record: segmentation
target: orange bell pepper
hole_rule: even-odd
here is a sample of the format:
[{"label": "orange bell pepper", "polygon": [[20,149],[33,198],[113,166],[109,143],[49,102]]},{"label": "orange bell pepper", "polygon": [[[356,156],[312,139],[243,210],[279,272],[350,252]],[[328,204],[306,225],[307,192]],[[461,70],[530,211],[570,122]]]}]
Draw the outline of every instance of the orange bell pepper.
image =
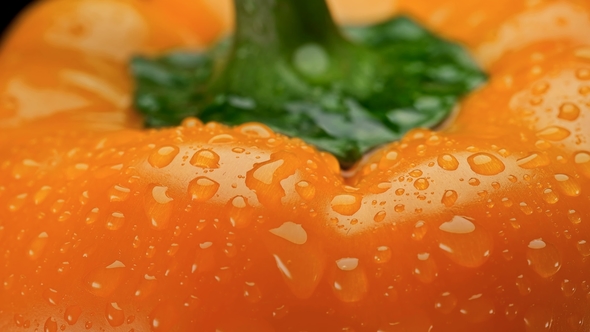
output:
[{"label": "orange bell pepper", "polygon": [[404,10],[447,37],[464,42],[490,74],[490,82],[459,104],[456,116],[439,130],[416,129],[365,157],[354,168],[343,173],[333,155],[321,152],[297,139],[285,137],[256,122],[233,127],[188,118],[177,128],[144,130],[129,101],[133,87],[125,64],[134,53],[153,54],[171,48],[203,48],[230,29],[231,8],[223,1],[43,0],[22,14],[3,42],[0,57],[0,331],[42,330],[239,331],[584,331],[590,330],[590,260],[590,5],[586,0],[473,2],[468,0],[332,1],[336,18],[343,22],[368,22]]}]

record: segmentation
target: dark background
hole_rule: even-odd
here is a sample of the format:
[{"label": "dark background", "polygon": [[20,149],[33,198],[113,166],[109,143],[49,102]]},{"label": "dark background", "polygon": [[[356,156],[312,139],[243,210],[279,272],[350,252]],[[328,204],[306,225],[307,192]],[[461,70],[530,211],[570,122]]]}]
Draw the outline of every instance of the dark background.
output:
[{"label": "dark background", "polygon": [[0,6],[0,13],[2,13],[0,17],[0,31],[3,33],[8,25],[12,20],[17,13],[23,9],[26,5],[33,1],[19,0],[15,0],[13,1],[1,1]]}]

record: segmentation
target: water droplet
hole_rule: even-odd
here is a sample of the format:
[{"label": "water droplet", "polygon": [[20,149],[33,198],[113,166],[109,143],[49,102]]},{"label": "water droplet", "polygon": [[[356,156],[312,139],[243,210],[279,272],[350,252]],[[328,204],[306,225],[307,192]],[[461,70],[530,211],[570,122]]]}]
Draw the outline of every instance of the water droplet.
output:
[{"label": "water droplet", "polygon": [[408,174],[412,177],[418,177],[424,174],[423,173],[422,171],[418,169],[415,169],[411,171]]},{"label": "water droplet", "polygon": [[439,248],[454,262],[462,266],[474,268],[480,266],[487,261],[491,253],[493,243],[489,234],[482,227],[477,227],[472,221],[465,217],[459,216],[454,216],[451,220],[440,225],[438,237],[439,243]]},{"label": "water droplet", "polygon": [[190,164],[196,167],[205,168],[218,168],[219,164],[220,156],[212,150],[208,149],[202,149],[194,153],[194,154],[190,160]]},{"label": "water droplet", "polygon": [[524,321],[526,329],[526,332],[535,332],[550,331],[553,321],[553,315],[551,310],[542,306],[535,304],[528,308],[528,309],[524,316]]},{"label": "water droplet", "polygon": [[526,253],[527,261],[528,265],[539,275],[544,278],[549,278],[559,271],[561,267],[561,255],[555,246],[546,242],[541,239],[535,239],[529,243]]},{"label": "water droplet", "polygon": [[36,238],[32,240],[29,246],[29,248],[27,252],[27,255],[30,260],[34,260],[38,259],[43,252],[44,249],[48,241],[48,234],[45,232],[41,232]]},{"label": "water droplet", "polygon": [[252,215],[253,211],[249,205],[247,199],[240,195],[234,197],[230,200],[229,207],[230,222],[233,227],[240,228],[244,228],[248,226],[256,217]]},{"label": "water droplet", "polygon": [[373,220],[376,222],[381,222],[385,219],[386,215],[386,212],[384,211],[379,211],[374,215]]},{"label": "water droplet", "polygon": [[35,205],[39,205],[43,202],[44,202],[47,197],[48,197],[52,190],[53,189],[49,186],[42,186],[35,194],[33,198]]},{"label": "water droplet", "polygon": [[339,194],[332,199],[331,204],[332,209],[336,212],[340,214],[349,216],[354,214],[360,209],[361,203],[361,198],[358,196],[350,194]]},{"label": "water droplet", "polygon": [[378,246],[376,250],[374,257],[374,262],[378,264],[383,264],[388,262],[391,258],[392,253],[390,248],[387,246]]},{"label": "water droplet", "polygon": [[551,189],[549,187],[542,191],[544,192],[542,193],[544,201],[550,204],[554,204],[558,202],[559,198],[557,194]]},{"label": "water droplet", "polygon": [[199,202],[207,201],[213,197],[217,192],[220,186],[220,184],[206,177],[197,177],[190,182],[188,186],[188,192],[191,196],[192,200]]},{"label": "water droplet", "polygon": [[574,121],[575,120],[579,117],[580,113],[580,108],[576,105],[572,103],[565,103],[560,106],[559,111],[558,118],[570,121]]},{"label": "water droplet", "polygon": [[125,265],[119,261],[115,261],[108,266],[101,268],[99,268],[90,272],[84,277],[83,282],[87,291],[99,297],[105,298],[110,296],[119,286],[125,278],[126,270]]},{"label": "water droplet", "polygon": [[468,163],[473,171],[478,174],[485,175],[497,175],[505,170],[505,165],[501,160],[494,156],[490,154],[481,152],[482,153],[476,153],[472,155],[467,158]]},{"label": "water droplet", "polygon": [[93,324],[91,321],[87,321],[86,323],[85,321],[85,328],[88,330],[92,328]]},{"label": "water droplet", "polygon": [[358,266],[358,262],[359,262],[358,258],[342,258],[335,261],[339,269],[343,271],[351,271],[357,268]]},{"label": "water droplet", "polygon": [[483,294],[475,294],[470,297],[466,300],[461,302],[458,307],[459,312],[465,320],[474,323],[480,323],[485,322],[489,320],[494,317],[495,313],[495,308],[493,300],[487,296]]},{"label": "water droplet", "polygon": [[449,292],[443,292],[436,297],[434,305],[435,309],[439,312],[444,314],[448,314],[452,312],[455,308],[457,304],[457,299],[455,295]]},{"label": "water droplet", "polygon": [[530,215],[534,212],[532,208],[525,202],[520,202],[519,205],[520,210],[526,215]]},{"label": "water droplet", "polygon": [[535,95],[539,95],[543,94],[549,89],[550,85],[546,82],[536,82],[532,87],[531,92]]},{"label": "water droplet", "polygon": [[272,130],[266,126],[262,124],[258,123],[246,123],[235,128],[241,133],[251,137],[268,138],[274,136]]},{"label": "water droplet", "polygon": [[124,226],[125,220],[125,218],[122,212],[114,212],[109,216],[108,217],[106,223],[106,229],[114,231],[119,229]]},{"label": "water droplet", "polygon": [[284,223],[280,226],[278,228],[270,229],[269,232],[292,243],[299,245],[305,244],[307,241],[307,233],[300,224],[298,224],[289,221]]},{"label": "water droplet", "polygon": [[108,196],[110,201],[113,202],[122,202],[127,200],[130,195],[131,190],[128,188],[118,185],[114,185],[116,186],[111,187],[108,192],[107,195]]},{"label": "water droplet", "polygon": [[85,222],[87,225],[92,224],[98,219],[99,215],[99,208],[93,208],[93,209],[89,211],[86,217]]},{"label": "water droplet", "polygon": [[244,285],[243,291],[243,295],[246,300],[247,301],[251,303],[256,303],[260,302],[262,298],[262,294],[260,289],[256,283],[252,282],[245,282]]},{"label": "water droplet", "polygon": [[398,204],[394,206],[394,211],[400,213],[404,211],[405,209],[405,205],[403,204]]},{"label": "water droplet", "polygon": [[576,180],[565,174],[555,174],[554,177],[557,182],[558,187],[562,193],[568,196],[573,196],[571,197],[579,196],[581,192],[581,188],[579,184]]},{"label": "water droplet", "polygon": [[584,68],[580,68],[576,70],[576,77],[581,80],[590,80],[590,69]]},{"label": "water droplet", "polygon": [[412,271],[415,277],[420,281],[427,284],[433,282],[438,275],[438,269],[435,260],[431,259],[429,253],[422,253],[417,255],[417,259],[414,264],[414,270]]},{"label": "water droplet", "polygon": [[173,199],[167,195],[168,187],[156,185],[150,185],[151,189],[147,189],[149,194],[145,195],[144,202],[144,208],[146,215],[150,221],[151,227],[157,230],[167,229],[171,215],[174,209]]},{"label": "water droplet", "polygon": [[532,169],[549,165],[551,162],[547,154],[543,153],[532,153],[527,156],[519,159],[516,161],[517,165],[525,169]]},{"label": "water droplet", "polygon": [[458,194],[456,191],[452,190],[446,190],[444,193],[442,198],[441,201],[445,206],[450,207],[454,205],[458,198]]},{"label": "water droplet", "polygon": [[125,316],[123,311],[116,302],[111,302],[106,305],[105,316],[107,320],[107,321],[112,327],[116,327],[122,325],[125,321]]},{"label": "water droplet", "polygon": [[418,241],[422,240],[427,232],[428,228],[425,222],[423,221],[418,221],[414,226],[414,228],[412,234],[412,238],[417,241]]},{"label": "water droplet", "polygon": [[574,161],[578,169],[586,178],[590,178],[590,153],[583,151],[581,152],[577,152],[574,156]]},{"label": "water droplet", "polygon": [[478,186],[480,184],[480,180],[476,178],[470,178],[468,182],[470,185],[474,186]]},{"label": "water droplet", "polygon": [[561,289],[564,296],[569,297],[573,295],[576,291],[576,285],[572,281],[568,279],[564,279],[561,283]]},{"label": "water droplet", "polygon": [[57,322],[54,317],[50,317],[45,321],[44,326],[44,332],[57,332],[58,330]]},{"label": "water droplet", "polygon": [[176,309],[171,305],[167,303],[160,303],[151,312],[148,317],[149,322],[151,331],[154,332],[172,331],[178,322],[180,310]]},{"label": "water droplet", "polygon": [[519,292],[522,296],[525,296],[531,293],[532,289],[531,288],[531,284],[530,280],[523,275],[519,275],[516,279],[515,284]]},{"label": "water droplet", "polygon": [[414,187],[418,190],[425,190],[429,187],[429,183],[427,179],[423,178],[420,178],[415,181],[414,182]]},{"label": "water droplet", "polygon": [[390,169],[395,166],[396,166],[399,161],[399,152],[396,150],[390,150],[385,153],[379,162],[379,169],[384,170]]},{"label": "water droplet", "polygon": [[179,152],[179,148],[176,146],[164,146],[159,148],[150,154],[148,158],[148,162],[152,167],[157,168],[162,168],[168,166],[172,162]]},{"label": "water droplet", "polygon": [[149,296],[156,290],[158,283],[157,279],[153,276],[146,274],[141,280],[134,293],[135,298],[140,301],[145,299]]},{"label": "water droplet", "polygon": [[61,301],[62,297],[58,292],[57,290],[50,288],[48,288],[44,290],[42,295],[45,300],[49,303],[53,305],[58,305]]},{"label": "water droplet", "polygon": [[589,243],[585,240],[579,240],[576,244],[576,246],[580,254],[584,257],[589,257],[590,255],[590,243]]},{"label": "water droplet", "polygon": [[17,195],[8,201],[8,208],[11,212],[15,212],[19,210],[23,206],[28,195],[25,193]]},{"label": "water droplet", "polygon": [[368,290],[368,281],[364,269],[358,266],[359,260],[356,258],[352,258],[343,258],[336,261],[337,268],[333,271],[331,283],[333,292],[340,301],[350,303],[359,301],[364,297]]},{"label": "water droplet", "polygon": [[444,154],[439,156],[438,155],[437,162],[438,164],[442,169],[452,171],[452,170],[456,170],[458,168],[459,164],[458,160],[452,155],[448,154]]},{"label": "water droplet", "polygon": [[236,140],[234,136],[227,134],[219,134],[209,139],[208,143],[211,144],[226,144],[235,142]]},{"label": "water droplet", "polygon": [[540,138],[551,141],[559,141],[564,139],[568,137],[571,133],[566,129],[561,127],[555,126],[551,126],[539,131],[536,135]]},{"label": "water droplet", "polygon": [[306,181],[299,181],[295,186],[295,188],[297,192],[302,198],[306,200],[310,200],[314,198],[315,196],[316,191],[315,187],[308,182]]},{"label": "water droplet", "polygon": [[80,306],[76,305],[71,305],[66,308],[64,315],[64,320],[70,325],[75,325],[77,322],[82,312],[82,308]]}]

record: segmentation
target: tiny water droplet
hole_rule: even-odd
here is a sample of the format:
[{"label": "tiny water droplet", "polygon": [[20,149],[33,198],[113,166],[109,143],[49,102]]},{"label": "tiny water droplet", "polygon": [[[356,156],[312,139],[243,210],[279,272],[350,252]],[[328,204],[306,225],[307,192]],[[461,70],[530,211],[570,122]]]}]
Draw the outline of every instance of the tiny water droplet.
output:
[{"label": "tiny water droplet", "polygon": [[495,308],[494,301],[488,296],[481,294],[476,294],[463,301],[458,305],[458,310],[464,319],[470,322],[475,323],[480,323],[488,321],[494,317],[495,313]]},{"label": "tiny water droplet", "polygon": [[383,264],[388,262],[391,258],[392,253],[390,248],[387,246],[378,246],[374,255],[374,262],[378,264]]},{"label": "tiny water droplet", "polygon": [[84,277],[83,282],[87,291],[99,297],[107,298],[117,289],[124,279],[126,272],[125,265],[119,261],[116,261],[105,267],[93,270]]},{"label": "tiny water droplet", "polygon": [[41,232],[37,237],[33,239],[29,245],[29,248],[27,252],[27,255],[30,260],[35,260],[39,258],[43,252],[46,245],[47,245],[48,239],[48,234],[45,232]]},{"label": "tiny water droplet", "polygon": [[422,240],[427,232],[428,228],[425,222],[423,221],[418,221],[414,226],[414,228],[412,234],[412,238],[417,241],[418,241]]},{"label": "tiny water droplet", "polygon": [[449,292],[444,292],[436,296],[436,297],[434,305],[435,309],[439,312],[445,314],[449,314],[454,310],[456,306],[458,301],[456,297],[453,293]]},{"label": "tiny water droplet", "polygon": [[260,302],[262,298],[262,294],[260,289],[256,283],[252,282],[245,282],[244,285],[243,291],[243,295],[246,300],[247,301],[251,303],[256,303]]},{"label": "tiny water droplet", "polygon": [[54,317],[50,317],[45,321],[44,328],[43,332],[57,332],[58,330],[57,322]]},{"label": "tiny water droplet", "polygon": [[417,258],[414,263],[414,268],[412,272],[417,279],[423,283],[427,284],[433,282],[438,275],[438,268],[435,260],[431,258],[429,253],[422,253],[417,255]]},{"label": "tiny water droplet", "polygon": [[590,153],[583,151],[579,152],[577,152],[574,156],[574,161],[578,170],[587,178],[590,178]]}]

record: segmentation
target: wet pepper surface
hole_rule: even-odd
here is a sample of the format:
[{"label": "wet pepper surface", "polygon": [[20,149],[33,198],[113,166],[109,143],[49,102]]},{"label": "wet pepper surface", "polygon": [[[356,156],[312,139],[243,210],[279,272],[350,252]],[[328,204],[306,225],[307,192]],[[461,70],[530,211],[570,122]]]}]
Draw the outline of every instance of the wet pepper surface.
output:
[{"label": "wet pepper surface", "polygon": [[370,22],[404,11],[446,37],[465,43],[490,76],[488,83],[461,102],[457,115],[440,131],[417,129],[366,156],[343,176],[336,158],[297,139],[283,136],[256,122],[231,127],[187,117],[179,127],[145,130],[131,105],[132,84],[126,63],[134,53],[153,54],[176,46],[202,48],[229,29],[230,5],[209,1],[55,1],[42,2],[25,14],[5,40],[0,55],[0,329],[8,331],[150,330],[162,331],[587,331],[590,327],[590,207],[590,36],[590,9],[586,1],[500,1],[485,4],[469,1],[333,2],[335,18],[345,22]]}]

